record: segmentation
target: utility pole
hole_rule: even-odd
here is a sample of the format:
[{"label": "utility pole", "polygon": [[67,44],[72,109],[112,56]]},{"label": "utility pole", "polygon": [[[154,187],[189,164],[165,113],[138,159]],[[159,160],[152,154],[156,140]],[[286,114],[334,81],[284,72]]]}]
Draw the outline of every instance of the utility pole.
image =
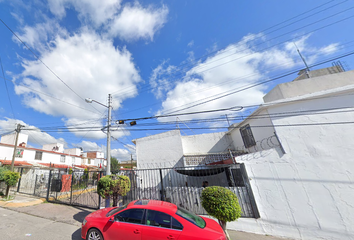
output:
[{"label": "utility pole", "polygon": [[110,167],[111,161],[110,157],[111,145],[111,140],[110,142],[111,135],[110,131],[111,117],[111,107],[112,109],[111,102],[111,94],[109,94],[108,97],[108,116],[107,133],[107,160],[106,175],[111,175],[111,165]]},{"label": "utility pole", "polygon": [[15,143],[14,148],[12,160],[11,165],[11,171],[15,170],[14,169],[15,156],[16,156],[17,147],[19,134],[21,130],[21,127],[24,127],[20,124],[18,124],[16,130],[15,128],[16,134]]},{"label": "utility pole", "polygon": [[132,160],[133,162],[132,154],[131,155],[131,171],[133,168],[133,163]]},{"label": "utility pole", "polygon": [[[13,173],[14,169],[14,166],[16,154],[18,141],[19,134],[21,130],[21,126],[22,127],[24,126],[20,124],[18,124],[16,130],[15,128],[16,134],[16,135],[13,154],[11,165],[11,170]],[[10,197],[9,196],[9,194],[10,186],[7,186],[6,191],[6,198]]]}]

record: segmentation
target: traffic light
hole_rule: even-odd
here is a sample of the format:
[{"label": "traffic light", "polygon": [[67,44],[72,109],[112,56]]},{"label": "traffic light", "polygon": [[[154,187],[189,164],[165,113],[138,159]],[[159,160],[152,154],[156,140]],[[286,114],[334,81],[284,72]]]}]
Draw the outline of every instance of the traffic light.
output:
[{"label": "traffic light", "polygon": [[118,124],[124,124],[124,120],[120,120],[119,119]]},{"label": "traffic light", "polygon": [[136,121],[131,121],[130,124],[130,126],[136,125]]}]

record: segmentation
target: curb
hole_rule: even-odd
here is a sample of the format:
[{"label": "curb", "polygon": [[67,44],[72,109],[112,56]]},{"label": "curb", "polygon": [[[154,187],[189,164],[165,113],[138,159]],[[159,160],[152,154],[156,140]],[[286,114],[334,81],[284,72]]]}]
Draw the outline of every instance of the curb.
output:
[{"label": "curb", "polygon": [[4,201],[0,201],[0,207],[16,208],[30,206],[39,204],[43,203],[43,201],[42,199],[38,199],[36,200],[35,200],[27,202],[18,202]]}]

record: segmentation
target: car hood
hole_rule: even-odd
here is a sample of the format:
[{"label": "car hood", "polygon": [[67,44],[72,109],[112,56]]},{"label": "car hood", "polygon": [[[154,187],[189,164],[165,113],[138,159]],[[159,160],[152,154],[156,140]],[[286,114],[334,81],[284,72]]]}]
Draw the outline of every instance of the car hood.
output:
[{"label": "car hood", "polygon": [[114,207],[109,207],[111,208],[106,208],[98,210],[88,215],[87,218],[105,218],[107,214],[110,210],[114,209]]},{"label": "car hood", "polygon": [[200,216],[205,220],[206,224],[206,227],[203,229],[208,229],[210,231],[215,231],[215,232],[224,234],[224,232],[220,225],[214,220],[206,217]]}]

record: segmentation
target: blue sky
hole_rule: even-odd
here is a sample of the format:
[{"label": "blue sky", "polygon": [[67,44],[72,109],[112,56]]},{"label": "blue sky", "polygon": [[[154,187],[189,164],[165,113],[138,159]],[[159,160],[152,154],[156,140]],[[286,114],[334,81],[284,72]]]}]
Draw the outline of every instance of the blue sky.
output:
[{"label": "blue sky", "polygon": [[[354,25],[354,3],[350,1],[284,1],[280,0],[264,1],[222,1],[196,0],[192,1],[172,0],[158,1],[88,0],[8,1],[0,0],[0,54],[3,70],[0,74],[0,134],[13,131],[18,123],[25,125],[23,132],[29,135],[29,146],[38,148],[47,143],[63,142],[67,148],[81,147],[85,150],[97,150],[106,151],[106,135],[101,129],[106,123],[107,109],[95,103],[89,104],[83,100],[88,97],[107,105],[108,93],[113,95],[112,129],[112,155],[121,160],[130,159],[130,154],[135,155],[133,139],[179,128],[187,135],[226,130],[227,124],[225,114],[232,121],[232,117],[245,116],[255,110],[246,106],[262,104],[262,97],[277,84],[290,81],[297,77],[296,73],[243,91],[237,90],[304,68],[295,46],[297,46],[310,66],[353,52],[354,37],[350,27]],[[130,126],[128,121],[118,126],[116,120],[226,109],[238,106],[245,107],[240,111],[213,111],[206,113],[165,117],[136,121],[138,125]],[[348,71],[354,66],[353,57],[349,56],[339,59]],[[330,62],[310,68],[315,69],[331,66]]]}]

